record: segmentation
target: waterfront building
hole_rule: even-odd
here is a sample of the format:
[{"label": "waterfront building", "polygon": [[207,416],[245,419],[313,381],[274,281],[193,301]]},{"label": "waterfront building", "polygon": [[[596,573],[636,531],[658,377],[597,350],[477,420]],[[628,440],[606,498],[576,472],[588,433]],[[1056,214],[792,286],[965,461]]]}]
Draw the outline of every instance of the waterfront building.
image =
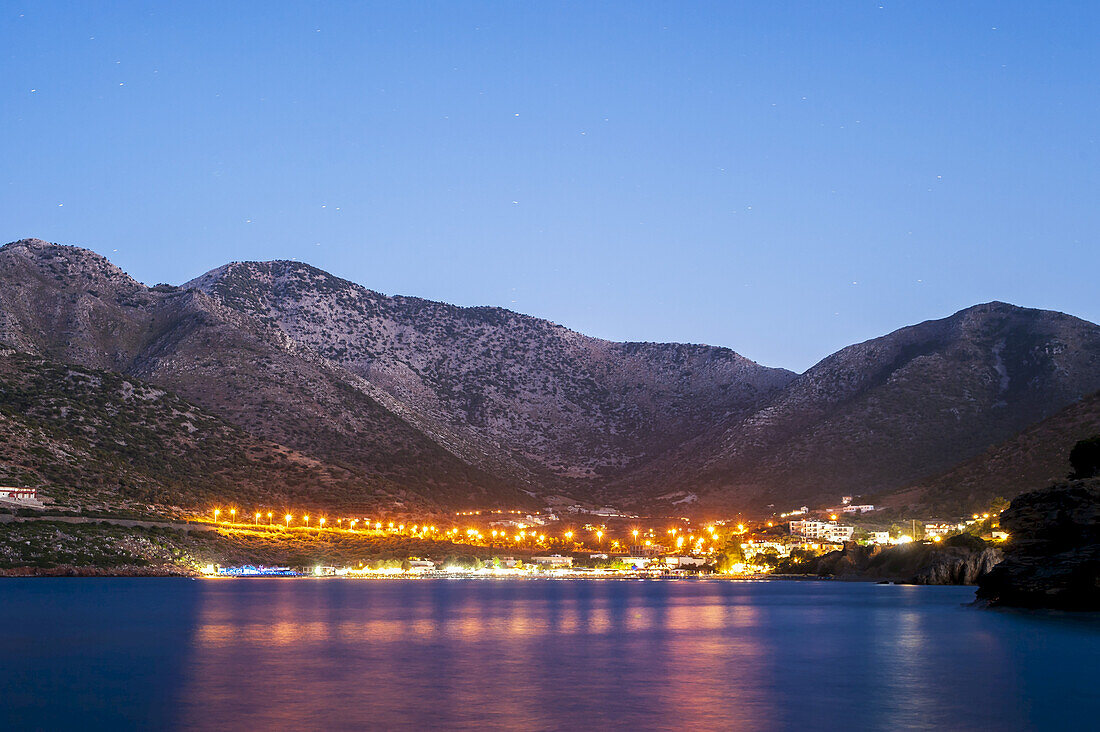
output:
[{"label": "waterfront building", "polygon": [[694,567],[700,567],[706,565],[708,560],[704,557],[688,556],[670,556],[664,558],[664,562],[667,566],[675,568]]},{"label": "waterfront building", "polygon": [[573,558],[556,554],[545,556],[533,556],[531,561],[538,565],[553,567],[571,567],[573,562]]}]

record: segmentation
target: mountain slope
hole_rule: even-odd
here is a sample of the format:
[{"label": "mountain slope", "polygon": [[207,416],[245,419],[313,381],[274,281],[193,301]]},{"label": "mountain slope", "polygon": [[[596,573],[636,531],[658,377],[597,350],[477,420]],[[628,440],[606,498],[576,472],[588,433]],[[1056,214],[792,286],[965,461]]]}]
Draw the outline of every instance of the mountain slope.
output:
[{"label": "mountain slope", "polygon": [[628,479],[635,485],[667,485],[676,480],[721,502],[762,503],[835,500],[842,494],[870,494],[899,488],[944,471],[1100,388],[1100,326],[1059,313],[991,303],[966,309],[946,319],[925,322],[837,352],[796,379],[762,409],[729,425],[723,433],[689,442]]},{"label": "mountain slope", "polygon": [[497,308],[465,308],[413,298],[385,296],[307,265],[291,262],[231,263],[184,285],[203,291],[227,307],[273,325],[298,345],[364,378],[390,396],[388,403],[433,436],[457,435],[465,444],[476,445],[492,460],[481,464],[490,469],[510,465],[510,473],[549,482],[606,477],[642,458],[652,456],[705,431],[731,415],[743,415],[795,377],[787,370],[764,368],[727,349],[693,345],[613,343],[589,338],[549,322]]},{"label": "mountain slope", "polygon": [[146,289],[88,250],[25,240],[0,248],[0,338],[18,349],[66,362],[119,371],[171,390],[258,437],[279,443],[359,476],[364,485],[391,485],[385,494],[395,502],[449,506],[524,505],[532,500],[505,480],[468,464],[373,399],[357,377],[302,349],[270,326],[219,305],[201,292],[163,286]]},{"label": "mountain slope", "polygon": [[[801,375],[761,366],[728,349],[686,344],[614,343],[584,336],[552,323],[497,308],[465,308],[413,298],[386,296],[303,264],[291,262],[230,263],[181,286],[145,287],[93,252],[26,239],[0,248],[0,343],[50,360],[116,372],[169,391],[259,440],[281,446],[351,480],[342,496],[362,501],[447,508],[535,505],[555,495],[570,500],[676,504],[677,509],[724,510],[835,500],[841,494],[884,494],[924,484],[1100,388],[1100,327],[1064,314],[989,303],[840,350]],[[938,493],[943,501],[957,497],[949,486]]]},{"label": "mountain slope", "polygon": [[64,364],[6,349],[0,351],[0,483],[37,486],[57,502],[91,506],[141,508],[151,505],[174,505],[205,508],[209,502],[234,500],[276,508],[318,505],[318,494],[324,493],[329,505],[369,506],[369,498],[395,488],[384,484],[370,485],[351,472],[322,463],[283,446],[256,438],[173,394],[117,373]]},{"label": "mountain slope", "polygon": [[1087,396],[1003,442],[960,464],[945,473],[918,484],[896,496],[884,496],[885,500],[921,508],[933,507],[946,514],[966,514],[986,508],[994,497],[1012,497],[1066,478],[1070,471],[1069,452],[1077,442],[1100,434],[1100,391]]}]

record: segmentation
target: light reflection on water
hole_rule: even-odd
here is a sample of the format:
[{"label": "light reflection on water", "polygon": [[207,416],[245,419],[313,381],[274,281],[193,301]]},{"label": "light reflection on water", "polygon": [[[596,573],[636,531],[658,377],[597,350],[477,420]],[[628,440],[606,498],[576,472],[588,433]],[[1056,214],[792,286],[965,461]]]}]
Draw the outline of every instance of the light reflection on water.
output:
[{"label": "light reflection on water", "polygon": [[962,606],[973,597],[970,588],[926,588],[814,582],[390,581],[250,579],[194,582],[171,580],[31,580],[0,583],[0,634],[7,662],[0,670],[6,705],[0,708],[0,727],[285,729],[328,727],[474,729],[1053,729],[1092,724],[1100,707],[1091,692],[1100,645],[1096,621],[982,611]]},{"label": "light reflection on water", "polygon": [[776,716],[758,680],[768,674],[770,660],[761,641],[752,634],[759,610],[754,605],[730,601],[717,583],[531,582],[276,582],[205,582],[181,707],[189,710],[184,726],[200,726],[213,720],[246,719],[246,726],[335,725],[469,727],[497,726],[538,729],[634,726],[728,729]]}]

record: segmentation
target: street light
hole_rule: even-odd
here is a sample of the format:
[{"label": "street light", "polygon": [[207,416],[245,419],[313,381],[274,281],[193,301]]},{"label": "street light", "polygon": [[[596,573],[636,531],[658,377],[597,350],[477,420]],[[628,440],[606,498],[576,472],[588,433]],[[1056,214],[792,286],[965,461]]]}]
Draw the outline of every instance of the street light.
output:
[{"label": "street light", "polygon": [[268,522],[269,520],[269,525],[271,525],[272,519],[272,512],[268,512],[267,514]]},{"label": "street light", "polygon": [[231,523],[235,523],[235,516],[237,512],[236,509],[231,509],[230,514],[231,512]]},{"label": "street light", "polygon": [[322,528],[323,530],[326,519],[323,517],[319,519],[319,523],[321,530]]},{"label": "street light", "polygon": [[309,517],[308,515],[304,515],[303,518],[304,523],[308,528]]},{"label": "street light", "polygon": [[215,509],[214,512],[214,519],[217,523],[220,512],[220,509]]},{"label": "street light", "polygon": [[285,519],[287,528],[289,528],[290,523],[293,517],[289,514],[287,514],[286,516],[285,514]]}]

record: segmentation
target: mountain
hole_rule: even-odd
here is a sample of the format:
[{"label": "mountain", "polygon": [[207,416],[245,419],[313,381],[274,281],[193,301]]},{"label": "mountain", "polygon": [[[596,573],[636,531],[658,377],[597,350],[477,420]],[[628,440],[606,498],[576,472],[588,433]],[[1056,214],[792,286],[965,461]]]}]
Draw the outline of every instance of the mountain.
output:
[{"label": "mountain", "polygon": [[948,470],[1100,388],[1100,327],[1067,315],[995,302],[971,307],[944,319],[924,322],[836,352],[799,376],[757,412],[728,424],[723,431],[695,439],[619,482],[644,495],[676,482],[690,486],[707,502],[741,505],[835,501],[842,495],[865,495],[897,490]]},{"label": "mountain", "polygon": [[225,307],[265,323],[294,344],[358,376],[381,391],[377,398],[438,441],[455,446],[467,461],[542,485],[574,486],[613,475],[644,458],[660,454],[730,418],[747,414],[795,377],[790,371],[765,368],[725,348],[677,344],[615,343],[590,338],[546,321],[497,308],[465,308],[413,298],[387,297],[304,264],[290,262],[232,263],[187,283]]},{"label": "mountain", "polygon": [[[269,326],[221,306],[201,292],[166,286],[146,288],[93,252],[26,239],[0,248],[0,341],[17,350],[67,363],[119,372],[173,392],[260,439],[283,445],[352,474],[360,487],[358,501],[368,507],[384,497],[396,504],[426,506],[532,505],[531,497],[494,475],[481,471],[460,459],[375,400],[360,379],[296,345]],[[355,504],[356,496],[348,494],[342,502]]]},{"label": "mountain", "polygon": [[599,476],[660,452],[729,415],[746,413],[795,377],[788,371],[761,367],[727,349],[688,345],[616,344],[589,338],[548,322],[493,308],[462,308],[415,299],[386,297],[302,264],[286,262],[228,264],[182,287],[145,287],[96,254],[82,249],[25,239],[0,248],[0,341],[22,352],[125,374],[171,391],[253,435],[353,473],[365,482],[386,483],[392,500],[452,507],[533,505],[532,494],[563,490],[583,498]]},{"label": "mountain", "polygon": [[[612,342],[591,338],[550,322],[497,308],[469,308],[375,292],[305,264],[283,261],[230,263],[179,286],[146,287],[91,251],[26,239],[0,248],[0,344],[45,361],[107,371],[173,395],[255,440],[314,462],[325,476],[340,475],[340,503],[439,508],[518,507],[579,501],[722,511],[835,500],[842,494],[887,494],[927,482],[1100,389],[1100,327],[1060,313],[989,303],[840,350],[801,375],[762,366],[728,349],[702,345]],[[297,490],[330,500],[334,478],[318,476]]]}]

